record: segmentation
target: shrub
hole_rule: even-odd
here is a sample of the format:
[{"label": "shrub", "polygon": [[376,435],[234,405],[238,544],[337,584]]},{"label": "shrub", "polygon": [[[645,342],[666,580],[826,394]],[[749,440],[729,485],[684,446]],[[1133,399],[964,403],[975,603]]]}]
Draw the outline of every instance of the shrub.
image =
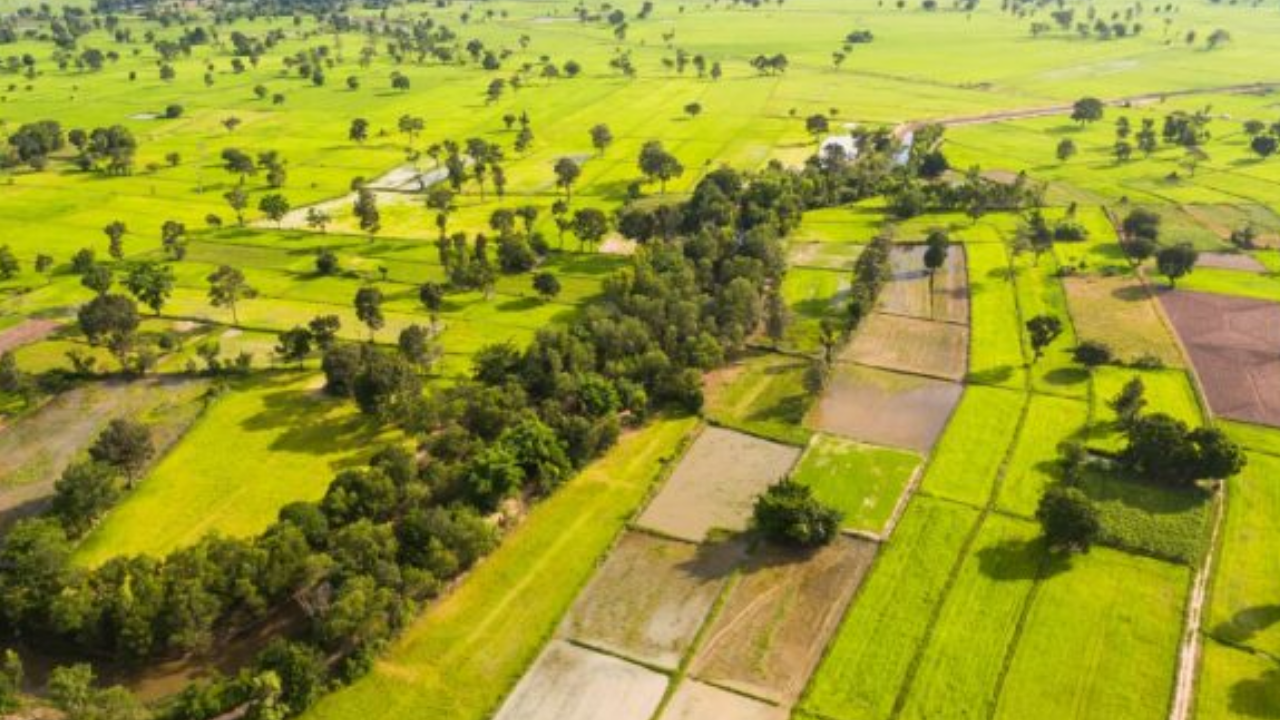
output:
[{"label": "shrub", "polygon": [[754,511],[755,527],[769,540],[780,544],[802,547],[814,547],[828,544],[837,536],[842,516],[839,511],[824,505],[813,497],[811,488],[791,480],[784,480],[771,487],[756,500]]}]

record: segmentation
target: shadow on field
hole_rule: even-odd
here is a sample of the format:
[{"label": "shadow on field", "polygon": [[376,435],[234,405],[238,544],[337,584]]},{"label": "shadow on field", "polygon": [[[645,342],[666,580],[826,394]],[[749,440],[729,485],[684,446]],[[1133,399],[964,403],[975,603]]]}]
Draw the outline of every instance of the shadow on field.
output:
[{"label": "shadow on field", "polygon": [[1015,372],[1014,366],[1010,365],[1004,365],[976,372],[972,372],[968,374],[966,380],[970,383],[989,385],[996,385],[1004,383],[1013,377]]},{"label": "shadow on field", "polygon": [[1280,718],[1280,668],[1272,667],[1257,678],[1238,681],[1230,690],[1230,708],[1232,712],[1242,716],[1257,718]]},{"label": "shadow on field", "polygon": [[1235,613],[1230,620],[1218,624],[1212,631],[1214,636],[1226,642],[1234,644],[1241,644],[1246,643],[1261,632],[1280,622],[1280,605],[1271,604],[1246,608]]},{"label": "shadow on field", "polygon": [[976,554],[981,572],[992,580],[1006,582],[1024,581],[1050,578],[1069,569],[1071,564],[1070,553],[1047,552],[1043,540],[1038,537],[1030,540],[1006,540],[998,544],[978,550]]},{"label": "shadow on field", "polygon": [[[333,452],[335,448],[364,447],[376,440],[380,433],[379,427],[359,414],[345,413],[344,400],[322,396],[319,391],[313,392],[296,388],[284,388],[263,393],[263,411],[244,420],[241,425],[246,431],[259,432],[279,431],[270,446],[271,450],[320,455]],[[293,378],[268,381],[273,385],[282,385]]]},{"label": "shadow on field", "polygon": [[1064,367],[1055,369],[1043,375],[1043,380],[1051,385],[1060,386],[1066,386],[1075,385],[1087,381],[1089,376],[1087,371],[1081,368],[1073,367]]}]

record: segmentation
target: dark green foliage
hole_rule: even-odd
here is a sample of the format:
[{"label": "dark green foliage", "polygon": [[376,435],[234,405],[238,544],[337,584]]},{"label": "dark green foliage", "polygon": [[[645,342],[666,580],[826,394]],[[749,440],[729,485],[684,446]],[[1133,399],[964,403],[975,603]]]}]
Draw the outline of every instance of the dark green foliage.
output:
[{"label": "dark green foliage", "polygon": [[1140,377],[1133,377],[1125,384],[1120,393],[1108,401],[1109,405],[1116,414],[1121,427],[1128,428],[1141,414],[1147,403],[1145,396],[1145,385]]},{"label": "dark green foliage", "polygon": [[156,453],[149,428],[140,422],[125,418],[119,418],[111,420],[89,449],[89,455],[95,461],[114,467],[133,482]]},{"label": "dark green foliage", "polygon": [[1171,286],[1176,286],[1176,281],[1192,271],[1198,259],[1198,253],[1190,243],[1180,243],[1178,244],[1160,249],[1156,256],[1157,266],[1161,274],[1169,280]]},{"label": "dark green foliage", "polygon": [[1097,341],[1081,341],[1073,351],[1073,360],[1090,369],[1110,363],[1114,358],[1114,353],[1107,344]]},{"label": "dark green foliage", "polygon": [[1102,531],[1096,510],[1087,496],[1077,488],[1055,486],[1048,489],[1042,497],[1035,516],[1040,521],[1044,535],[1050,547],[1063,550],[1087,552]]},{"label": "dark green foliage", "polygon": [[1137,417],[1128,425],[1127,444],[1121,455],[1121,462],[1140,477],[1173,486],[1190,486],[1201,480],[1212,479],[1225,479],[1238,473],[1245,465],[1245,456],[1238,446],[1216,428],[1198,428],[1191,430],[1181,421],[1161,413]]},{"label": "dark green foliage", "polygon": [[54,494],[51,509],[61,522],[68,536],[75,539],[83,536],[106,511],[115,504],[120,494],[117,469],[102,462],[80,462],[68,466],[54,485]]},{"label": "dark green foliage", "polygon": [[838,510],[825,506],[814,498],[810,487],[790,480],[784,480],[771,487],[756,499],[753,514],[755,528],[770,540],[778,544],[802,547],[814,547],[828,544],[837,537],[842,517]]},{"label": "dark green foliage", "polygon": [[1063,326],[1061,321],[1058,317],[1049,315],[1039,315],[1029,319],[1026,323],[1027,330],[1030,337],[1032,348],[1037,360],[1043,356],[1044,351],[1063,331]]}]

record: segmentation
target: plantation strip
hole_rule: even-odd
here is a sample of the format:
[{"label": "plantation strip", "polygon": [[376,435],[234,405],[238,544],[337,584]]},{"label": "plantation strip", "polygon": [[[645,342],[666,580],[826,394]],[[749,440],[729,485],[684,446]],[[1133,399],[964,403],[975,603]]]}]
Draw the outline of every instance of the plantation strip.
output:
[{"label": "plantation strip", "polygon": [[364,679],[328,696],[302,717],[312,720],[397,720],[408,717],[439,717],[454,720],[481,720],[489,716],[531,663],[618,534],[696,424],[696,419],[660,420],[620,440],[618,445],[534,509],[523,523],[449,595],[427,610]]}]

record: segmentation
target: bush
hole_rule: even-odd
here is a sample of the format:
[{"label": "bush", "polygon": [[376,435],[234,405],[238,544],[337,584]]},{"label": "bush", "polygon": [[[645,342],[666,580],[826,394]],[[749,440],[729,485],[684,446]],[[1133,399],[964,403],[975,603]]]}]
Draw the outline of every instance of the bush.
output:
[{"label": "bush", "polygon": [[1044,535],[1051,548],[1087,552],[1101,532],[1101,525],[1092,502],[1078,488],[1055,486],[1048,489],[1042,497],[1035,516],[1041,523]]},{"label": "bush", "polygon": [[785,545],[804,547],[816,547],[830,543],[837,536],[842,516],[838,510],[825,506],[813,497],[811,488],[788,479],[775,484],[757,498],[754,508],[754,526],[770,541]]},{"label": "bush", "polygon": [[1076,362],[1089,368],[1097,367],[1112,362],[1114,355],[1110,347],[1104,343],[1097,341],[1083,341],[1073,350],[1073,358]]}]

